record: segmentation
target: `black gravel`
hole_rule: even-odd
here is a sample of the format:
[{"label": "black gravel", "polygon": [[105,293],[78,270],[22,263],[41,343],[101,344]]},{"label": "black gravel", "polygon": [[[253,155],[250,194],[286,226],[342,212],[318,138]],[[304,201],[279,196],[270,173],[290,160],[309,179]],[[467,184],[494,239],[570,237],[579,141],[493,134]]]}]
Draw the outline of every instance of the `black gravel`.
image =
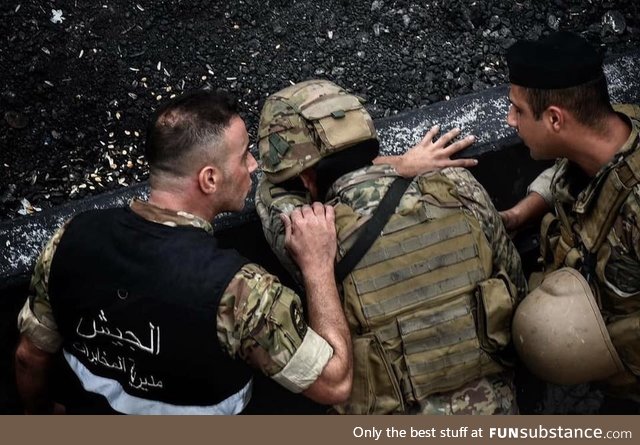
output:
[{"label": "black gravel", "polygon": [[317,77],[329,79],[368,99],[368,110],[377,118],[505,83],[504,50],[518,38],[536,38],[558,28],[580,32],[608,57],[637,48],[640,41],[640,4],[635,0],[555,0],[551,1],[471,0],[406,1],[376,0],[243,0],[233,1],[183,0],[23,1],[6,0],[0,9],[0,221],[145,179],[147,174],[143,153],[144,127],[147,117],[158,102],[187,89],[206,87],[231,89],[242,100],[250,128],[254,131],[260,107],[265,96],[291,83]]}]

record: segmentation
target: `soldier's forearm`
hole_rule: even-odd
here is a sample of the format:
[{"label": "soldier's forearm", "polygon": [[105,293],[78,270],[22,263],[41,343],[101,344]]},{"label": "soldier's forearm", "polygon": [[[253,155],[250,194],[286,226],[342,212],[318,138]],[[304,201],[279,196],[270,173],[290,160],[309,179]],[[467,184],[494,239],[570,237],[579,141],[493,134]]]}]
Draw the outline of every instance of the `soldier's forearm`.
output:
[{"label": "soldier's forearm", "polygon": [[506,228],[509,230],[516,230],[530,223],[532,223],[542,218],[543,215],[551,210],[545,199],[539,194],[535,192],[532,192],[511,208],[500,213]]},{"label": "soldier's forearm", "polygon": [[310,327],[328,342],[332,347],[334,351],[333,355],[318,378],[304,393],[308,397],[318,402],[328,404],[335,404],[344,402],[350,396],[352,381],[352,357],[350,332],[341,305],[333,274],[333,268],[329,267],[324,274],[305,275],[304,280],[307,293],[307,302]]},{"label": "soldier's forearm", "polygon": [[40,350],[26,337],[22,336],[15,355],[15,367],[17,388],[26,414],[47,414],[53,412],[54,404],[50,396],[48,382],[48,376],[52,360],[52,355]]}]

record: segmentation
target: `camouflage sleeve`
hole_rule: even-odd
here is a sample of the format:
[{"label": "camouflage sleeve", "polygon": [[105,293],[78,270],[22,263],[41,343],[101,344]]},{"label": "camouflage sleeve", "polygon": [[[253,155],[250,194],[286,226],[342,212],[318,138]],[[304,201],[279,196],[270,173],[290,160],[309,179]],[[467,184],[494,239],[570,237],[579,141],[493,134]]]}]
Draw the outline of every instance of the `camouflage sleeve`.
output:
[{"label": "camouflage sleeve", "polygon": [[533,192],[537,193],[542,196],[546,203],[553,209],[553,198],[552,194],[551,187],[552,180],[558,168],[558,164],[557,163],[543,171],[529,186],[527,190],[528,194]]},{"label": "camouflage sleeve", "polygon": [[55,232],[43,249],[36,263],[30,284],[29,296],[18,316],[18,328],[21,334],[25,336],[40,349],[45,352],[54,353],[60,349],[63,340],[58,330],[57,324],[54,318],[49,299],[48,286],[51,265],[55,251],[67,226],[67,222]]},{"label": "camouflage sleeve", "polygon": [[256,191],[255,201],[256,209],[260,219],[265,237],[268,243],[280,262],[301,287],[303,282],[301,273],[298,267],[286,250],[284,241],[285,237],[284,226],[280,218],[280,213],[290,214],[295,208],[309,203],[309,199],[305,196],[289,192],[286,190],[271,183],[263,176],[259,181]]},{"label": "camouflage sleeve", "polygon": [[640,185],[636,185],[626,201],[624,210],[623,217],[617,219],[622,221],[622,231],[624,240],[624,244],[628,251],[632,251],[637,262],[640,262]]},{"label": "camouflage sleeve", "polygon": [[478,220],[493,250],[493,262],[494,270],[503,269],[517,288],[520,300],[527,294],[527,284],[522,270],[521,259],[515,247],[507,234],[501,219],[487,192],[468,170],[460,168],[447,168],[441,171],[456,184],[459,196],[467,208]]},{"label": "camouflage sleeve", "polygon": [[316,380],[333,354],[333,348],[306,324],[303,317],[300,298],[293,291],[279,283],[278,279],[256,264],[246,264],[232,279],[221,299],[217,317],[217,333],[221,346],[233,357],[238,357],[259,370],[293,392],[302,392]]}]

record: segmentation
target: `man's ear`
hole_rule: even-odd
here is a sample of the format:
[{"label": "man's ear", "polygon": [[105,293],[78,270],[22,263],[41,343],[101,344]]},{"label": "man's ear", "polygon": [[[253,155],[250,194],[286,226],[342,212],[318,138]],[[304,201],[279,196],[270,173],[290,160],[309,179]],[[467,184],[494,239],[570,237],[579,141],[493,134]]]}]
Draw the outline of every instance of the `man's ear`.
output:
[{"label": "man's ear", "polygon": [[198,173],[198,185],[201,191],[205,194],[211,194],[216,192],[220,188],[222,181],[222,171],[215,166],[207,165],[201,169]]},{"label": "man's ear", "polygon": [[551,131],[558,133],[562,129],[563,129],[566,123],[566,118],[564,110],[556,106],[551,106],[546,109],[544,113],[544,117],[545,123]]}]

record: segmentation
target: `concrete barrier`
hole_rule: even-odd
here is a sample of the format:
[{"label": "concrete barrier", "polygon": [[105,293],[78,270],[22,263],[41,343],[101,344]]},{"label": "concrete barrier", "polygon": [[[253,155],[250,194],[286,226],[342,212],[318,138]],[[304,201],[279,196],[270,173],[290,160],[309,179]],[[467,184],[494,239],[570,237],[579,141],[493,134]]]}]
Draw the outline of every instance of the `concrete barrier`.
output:
[{"label": "concrete barrier", "polygon": [[[376,121],[383,154],[398,154],[405,151],[419,140],[432,125],[441,124],[443,131],[458,126],[466,133],[475,134],[479,141],[467,150],[462,156],[479,158],[481,162],[474,172],[501,208],[502,203],[510,202],[523,194],[526,186],[521,179],[532,175],[519,174],[515,177],[518,182],[515,187],[508,186],[510,196],[504,196],[504,186],[492,182],[494,172],[502,169],[505,164],[503,157],[520,162],[516,165],[510,162],[509,169],[518,169],[519,173],[539,171],[541,165],[528,160],[526,155],[513,158],[505,153],[521,144],[516,133],[506,125],[505,118],[508,108],[508,86],[502,86]],[[21,279],[30,271],[41,248],[56,227],[75,213],[92,208],[102,208],[122,205],[133,197],[146,195],[148,189],[145,183],[78,201],[32,215],[0,223],[0,288]],[[616,59],[606,64],[605,69],[609,83],[612,100],[618,102],[636,102],[640,96],[639,75],[640,53],[633,53]],[[215,223],[217,230],[233,227],[255,218],[253,201],[250,197],[242,213],[230,215],[226,214],[217,217]],[[494,152],[504,152],[504,156],[490,156]]]}]

